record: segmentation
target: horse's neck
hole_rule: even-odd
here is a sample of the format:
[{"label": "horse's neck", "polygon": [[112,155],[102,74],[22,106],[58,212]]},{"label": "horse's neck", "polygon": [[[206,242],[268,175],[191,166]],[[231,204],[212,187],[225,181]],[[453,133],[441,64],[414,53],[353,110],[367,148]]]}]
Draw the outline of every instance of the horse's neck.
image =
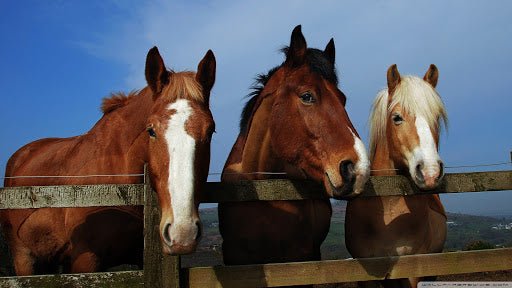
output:
[{"label": "horse's neck", "polygon": [[151,112],[153,101],[152,96],[148,89],[144,89],[137,95],[125,106],[117,109],[103,116],[91,130],[88,134],[97,138],[102,137],[101,141],[104,143],[109,143],[108,146],[114,146],[121,150],[120,157],[124,158],[128,165],[138,164],[140,161],[147,162],[147,143],[146,122]]},{"label": "horse's neck", "polygon": [[391,158],[389,149],[386,141],[381,141],[376,145],[374,154],[371,160],[371,175],[376,176],[384,176],[395,175],[397,174],[396,167],[394,163]]},{"label": "horse's neck", "polygon": [[272,100],[267,98],[263,100],[254,114],[249,128],[247,133],[239,135],[233,147],[225,165],[223,175],[223,181],[238,180],[243,179],[248,180],[268,178],[269,175],[253,173],[256,172],[282,172],[284,168],[281,160],[276,157],[272,151],[269,127],[268,126],[268,120],[272,104]]},{"label": "horse's neck", "polygon": [[[416,196],[413,198],[407,198],[402,196],[380,197],[369,198],[367,201],[380,201],[384,208],[383,210],[385,214],[391,211],[401,211],[400,207],[404,209],[403,211],[419,210],[417,206],[428,207],[446,217],[446,213],[438,195],[434,194],[432,195],[426,195]],[[375,148],[375,152],[371,160],[371,175],[376,176],[386,176],[397,175],[399,174],[397,170],[398,164],[395,164],[392,159],[388,148],[387,141],[380,141]],[[393,219],[397,216],[395,215],[390,218]],[[397,212],[399,216],[402,213]]]}]

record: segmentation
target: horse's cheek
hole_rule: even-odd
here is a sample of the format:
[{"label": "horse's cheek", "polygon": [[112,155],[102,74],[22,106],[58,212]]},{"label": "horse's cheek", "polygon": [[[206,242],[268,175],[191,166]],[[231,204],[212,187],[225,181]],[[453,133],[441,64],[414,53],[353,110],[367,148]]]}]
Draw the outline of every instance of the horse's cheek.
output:
[{"label": "horse's cheek", "polygon": [[272,147],[276,155],[280,155],[280,157],[285,159],[288,162],[294,162],[299,154],[303,151],[303,145],[304,141],[302,136],[303,132],[303,128],[300,127],[293,122],[293,120],[288,117],[280,117],[279,122],[283,124],[273,126],[274,128],[271,132],[271,139]]}]

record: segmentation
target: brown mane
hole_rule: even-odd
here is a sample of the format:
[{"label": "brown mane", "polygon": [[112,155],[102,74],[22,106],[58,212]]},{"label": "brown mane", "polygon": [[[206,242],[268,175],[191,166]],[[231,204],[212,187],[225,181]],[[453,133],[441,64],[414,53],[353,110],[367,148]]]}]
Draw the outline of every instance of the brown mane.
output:
[{"label": "brown mane", "polygon": [[[167,85],[161,93],[167,97],[179,99],[187,99],[194,100],[201,103],[205,101],[203,93],[201,84],[197,81],[195,77],[196,73],[188,71],[181,72],[174,72],[170,73],[169,81],[174,85]],[[172,99],[166,99],[169,100],[174,100]]]},{"label": "brown mane", "polygon": [[[196,73],[189,71],[185,71],[181,72],[174,72],[170,73],[170,81],[172,81],[173,85],[168,85],[161,94],[174,99],[167,99],[165,100],[182,99],[189,99],[204,103],[205,100],[202,92],[202,88],[195,78]],[[136,90],[126,94],[123,92],[111,93],[109,98],[103,98],[102,102],[101,109],[104,114],[107,114],[119,108],[121,108],[127,105],[133,97],[138,95],[140,91]]]},{"label": "brown mane", "polygon": [[119,108],[126,106],[131,99],[135,96],[138,95],[139,91],[132,91],[127,94],[123,92],[111,93],[109,98],[103,98],[102,102],[101,109],[104,114],[107,114]]}]

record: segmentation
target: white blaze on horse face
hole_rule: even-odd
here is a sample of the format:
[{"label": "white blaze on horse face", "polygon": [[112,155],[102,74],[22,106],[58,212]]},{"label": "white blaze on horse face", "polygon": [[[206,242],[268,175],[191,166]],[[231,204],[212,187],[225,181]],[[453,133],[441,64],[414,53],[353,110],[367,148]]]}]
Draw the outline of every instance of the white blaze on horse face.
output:
[{"label": "white blaze on horse face", "polygon": [[430,128],[425,118],[421,116],[417,116],[415,122],[417,132],[419,139],[419,147],[417,147],[413,150],[411,155],[411,159],[409,159],[409,168],[411,175],[416,175],[416,168],[421,162],[422,168],[421,170],[425,179],[429,177],[432,178],[437,178],[440,173],[440,158],[437,149],[435,141]]},{"label": "white blaze on horse face", "polygon": [[370,163],[365,146],[358,136],[356,136],[354,132],[350,130],[354,138],[354,149],[358,157],[358,161],[355,164],[356,181],[354,185],[354,193],[359,194],[362,192],[370,174]]},{"label": "white blaze on horse face", "polygon": [[169,164],[169,174],[168,185],[173,213],[173,223],[171,223],[169,234],[173,243],[170,244],[188,245],[192,244],[198,232],[198,228],[193,218],[194,204],[194,172],[195,152],[196,142],[194,138],[187,133],[185,125],[192,113],[192,109],[187,100],[179,99],[177,101],[169,105],[167,109],[175,111],[169,120],[165,138],[167,142],[169,155],[170,159]]}]

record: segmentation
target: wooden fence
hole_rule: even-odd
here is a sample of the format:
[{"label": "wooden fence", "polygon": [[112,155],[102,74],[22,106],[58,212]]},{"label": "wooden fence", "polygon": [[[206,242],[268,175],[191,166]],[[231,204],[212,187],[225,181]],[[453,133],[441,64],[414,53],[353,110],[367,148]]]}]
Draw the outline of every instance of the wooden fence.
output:
[{"label": "wooden fence", "polygon": [[[0,287],[250,287],[316,284],[402,278],[407,277],[457,274],[512,269],[512,248],[391,257],[254,265],[180,268],[180,257],[162,255],[158,231],[159,212],[155,194],[147,184],[134,185],[97,185],[0,188],[0,209],[58,207],[112,206],[127,205],[144,205],[145,232],[144,270],[106,273],[50,275],[22,277],[0,277]],[[296,200],[318,198],[323,192],[323,186],[307,181],[279,180],[260,180],[256,181],[244,181],[237,184],[208,183],[207,188],[208,193],[202,203],[216,203],[230,201],[271,200]],[[439,188],[427,193],[458,193],[512,190],[512,171],[503,171],[447,174]],[[365,191],[361,197],[428,194],[417,190],[404,176],[372,176],[368,182]]]}]

